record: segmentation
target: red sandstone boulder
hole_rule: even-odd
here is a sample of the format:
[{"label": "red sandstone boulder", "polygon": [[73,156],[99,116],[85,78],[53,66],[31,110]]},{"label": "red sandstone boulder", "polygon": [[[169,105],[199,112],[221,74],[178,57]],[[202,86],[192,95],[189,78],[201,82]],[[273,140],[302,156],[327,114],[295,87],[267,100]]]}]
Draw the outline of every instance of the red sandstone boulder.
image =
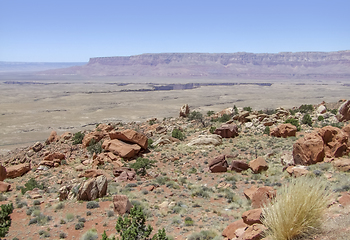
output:
[{"label": "red sandstone boulder", "polygon": [[183,105],[180,109],[179,116],[182,117],[187,117],[190,111],[188,104]]},{"label": "red sandstone boulder", "polygon": [[253,195],[251,200],[252,206],[252,208],[260,208],[269,203],[276,195],[276,190],[271,187],[260,187]]},{"label": "red sandstone boulder", "polygon": [[57,142],[59,140],[59,136],[58,136],[56,131],[52,131],[49,136],[47,140],[46,139],[46,144],[49,144],[53,142]]},{"label": "red sandstone boulder", "polygon": [[113,170],[113,175],[118,178],[116,180],[121,182],[126,181],[130,181],[135,180],[136,174],[135,170],[131,168],[124,167],[120,167]]},{"label": "red sandstone boulder", "polygon": [[245,161],[239,160],[233,160],[230,166],[230,170],[233,171],[239,172],[249,169],[249,165]]},{"label": "red sandstone boulder", "polygon": [[306,166],[288,166],[286,170],[291,176],[298,177],[306,175],[309,171],[306,168]]},{"label": "red sandstone boulder", "polygon": [[101,175],[95,178],[91,178],[85,181],[78,190],[77,199],[78,200],[92,201],[92,200],[105,196],[107,192],[107,178],[103,175]]},{"label": "red sandstone boulder", "polygon": [[325,126],[317,132],[322,137],[324,144],[325,153],[327,157],[340,157],[344,155],[348,149],[347,145],[348,141],[348,137],[347,134],[340,129],[336,127],[329,126]]},{"label": "red sandstone boulder", "polygon": [[248,227],[250,225],[248,225],[245,223],[244,223],[243,219],[240,219],[230,224],[223,230],[222,235],[223,236],[228,238],[229,239],[235,239],[236,237],[236,233],[235,233],[237,229],[244,228]]},{"label": "red sandstone boulder", "polygon": [[258,240],[262,239],[264,233],[267,229],[264,225],[256,223],[248,227],[243,234],[243,235],[240,236],[239,240]]},{"label": "red sandstone boulder", "polygon": [[14,165],[6,168],[7,174],[7,178],[15,178],[23,175],[32,169],[29,163],[22,163],[24,164]]},{"label": "red sandstone boulder", "polygon": [[214,159],[209,163],[209,167],[210,171],[214,173],[219,172],[226,172],[228,167],[228,164],[226,160],[225,159],[225,155],[220,155]]},{"label": "red sandstone boulder", "polygon": [[0,192],[6,192],[10,190],[11,185],[8,183],[1,181],[0,182]]},{"label": "red sandstone boulder", "polygon": [[255,174],[259,173],[263,171],[265,171],[269,168],[268,167],[267,163],[263,157],[258,157],[258,158],[249,162],[249,166]]},{"label": "red sandstone boulder", "polygon": [[1,165],[0,166],[0,181],[2,181],[6,179],[7,175],[7,173],[6,168]]},{"label": "red sandstone boulder", "polygon": [[333,161],[333,165],[336,169],[337,168],[342,171],[350,171],[350,159],[348,158],[346,159],[343,158]]},{"label": "red sandstone boulder", "polygon": [[46,156],[45,156],[43,160],[46,160],[51,161],[55,159],[57,159],[61,160],[65,159],[65,154],[59,152],[55,152],[50,154]]},{"label": "red sandstone boulder", "polygon": [[137,155],[141,148],[139,145],[135,144],[128,144],[121,141],[117,139],[112,139],[114,140],[105,140],[103,144],[102,143],[102,148],[115,154],[121,156],[119,157],[127,158],[131,158]]},{"label": "red sandstone boulder", "polygon": [[297,128],[297,127],[289,123],[285,124],[281,124],[276,127],[277,128],[272,129],[270,134],[271,136],[287,138],[287,137],[296,136]]},{"label": "red sandstone boulder", "polygon": [[98,169],[86,169],[88,170],[84,170],[86,171],[78,176],[79,178],[83,177],[90,178],[94,178],[102,175],[106,175],[105,174],[102,170]]},{"label": "red sandstone boulder", "polygon": [[99,142],[105,135],[102,131],[93,131],[95,132],[91,132],[85,135],[82,141],[83,148],[84,147],[88,147],[92,142],[93,139],[95,143]]},{"label": "red sandstone boulder", "polygon": [[118,213],[118,214],[122,216],[124,214],[128,212],[130,212],[130,210],[132,207],[132,205],[129,200],[127,196],[125,195],[114,195],[113,198],[114,211]]},{"label": "red sandstone boulder", "polygon": [[137,132],[133,130],[128,129],[121,132],[118,132],[114,131],[109,133],[110,138],[111,140],[116,139],[123,140],[121,141],[128,142],[138,144],[141,148],[146,149],[147,149],[148,145],[148,137],[143,134]]},{"label": "red sandstone boulder", "polygon": [[222,125],[214,131],[214,134],[220,135],[221,137],[226,138],[231,138],[235,137],[239,135],[238,133],[238,129],[237,125],[233,124],[224,124]]},{"label": "red sandstone boulder", "polygon": [[350,120],[350,100],[345,101],[341,106],[340,106],[338,110],[338,114],[336,116],[338,120],[339,121],[341,122]]},{"label": "red sandstone boulder", "polygon": [[310,133],[296,141],[293,146],[293,157],[295,164],[302,165],[308,165],[315,164],[315,163],[323,161],[325,154],[323,140],[321,136],[315,133]]},{"label": "red sandstone boulder", "polygon": [[257,208],[257,209],[248,210],[242,214],[242,218],[245,224],[252,225],[256,223],[262,224],[261,221],[262,214],[262,210],[261,208]]}]

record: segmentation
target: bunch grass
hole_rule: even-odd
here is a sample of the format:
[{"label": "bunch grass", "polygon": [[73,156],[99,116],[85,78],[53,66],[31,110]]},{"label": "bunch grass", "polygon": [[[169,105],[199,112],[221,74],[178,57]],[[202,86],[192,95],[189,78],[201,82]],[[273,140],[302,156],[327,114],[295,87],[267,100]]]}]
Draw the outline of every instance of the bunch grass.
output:
[{"label": "bunch grass", "polygon": [[330,193],[327,187],[327,183],[318,178],[304,177],[300,177],[292,180],[288,185],[281,188],[275,199],[269,204],[263,208],[263,217],[262,222],[268,229],[265,233],[266,236],[273,240],[292,240],[307,236],[319,229],[323,212],[327,207],[330,197]]}]

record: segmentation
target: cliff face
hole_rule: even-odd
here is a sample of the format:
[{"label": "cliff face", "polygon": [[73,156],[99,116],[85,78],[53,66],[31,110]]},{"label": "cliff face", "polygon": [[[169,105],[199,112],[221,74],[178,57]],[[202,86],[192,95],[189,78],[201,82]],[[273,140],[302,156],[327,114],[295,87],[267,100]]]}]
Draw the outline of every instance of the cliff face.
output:
[{"label": "cliff face", "polygon": [[262,78],[312,78],[316,77],[323,78],[350,78],[350,51],[340,51],[338,52],[310,52],[266,54],[242,53],[179,53],[144,54],[140,55],[123,57],[109,57],[91,58],[88,64],[80,67],[76,67],[56,72],[59,73],[64,73],[88,75],[109,76],[176,76],[180,77],[203,76]]}]

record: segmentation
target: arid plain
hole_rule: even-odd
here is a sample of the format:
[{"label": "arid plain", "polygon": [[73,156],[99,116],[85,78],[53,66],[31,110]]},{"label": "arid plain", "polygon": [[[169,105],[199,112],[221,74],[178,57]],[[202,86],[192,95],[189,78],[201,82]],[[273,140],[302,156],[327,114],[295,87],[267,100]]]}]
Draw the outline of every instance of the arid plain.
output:
[{"label": "arid plain", "polygon": [[[234,106],[241,107],[250,106],[254,109],[263,109],[281,107],[289,108],[303,104],[318,104],[322,102],[336,102],[341,99],[350,99],[350,79],[324,80],[294,80],[244,80],[224,78],[194,78],[188,79],[166,78],[120,78],[111,78],[95,79],[91,78],[71,79],[67,77],[59,79],[42,77],[38,79],[31,78],[27,79],[8,78],[2,77],[0,81],[0,119],[0,155],[17,147],[26,146],[38,141],[44,141],[53,129],[59,134],[67,131],[72,132],[94,128],[97,123],[141,121],[151,118],[177,117],[181,106],[187,103],[191,109],[205,113],[210,110],[217,111]],[[154,85],[166,85],[172,83],[238,83],[234,85],[211,85],[182,90],[156,90],[150,91]],[[261,83],[270,83],[265,86]]]}]

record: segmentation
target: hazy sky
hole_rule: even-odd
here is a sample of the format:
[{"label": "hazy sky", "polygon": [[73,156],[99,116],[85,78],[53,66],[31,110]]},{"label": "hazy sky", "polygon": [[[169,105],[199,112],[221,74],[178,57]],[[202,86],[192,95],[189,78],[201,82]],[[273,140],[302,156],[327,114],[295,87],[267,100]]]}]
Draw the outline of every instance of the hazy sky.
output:
[{"label": "hazy sky", "polygon": [[225,53],[234,52],[274,53],[281,52],[350,50],[350,0],[217,0],[213,1],[175,0],[98,0],[0,0],[0,61],[64,62],[80,61],[85,63],[92,57],[135,55],[144,53],[187,52]]}]

